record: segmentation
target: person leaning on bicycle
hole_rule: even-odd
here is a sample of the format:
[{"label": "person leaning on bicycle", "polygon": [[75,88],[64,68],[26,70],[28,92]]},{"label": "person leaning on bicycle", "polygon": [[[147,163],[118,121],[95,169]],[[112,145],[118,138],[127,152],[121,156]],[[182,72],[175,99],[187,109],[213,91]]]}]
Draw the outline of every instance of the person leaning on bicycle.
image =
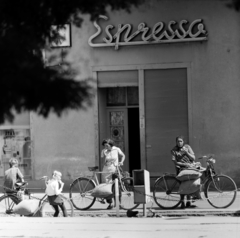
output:
[{"label": "person leaning on bicycle", "polygon": [[[184,138],[183,136],[179,136],[177,137],[176,138],[176,145],[171,151],[172,156],[172,160],[174,163],[176,167],[176,170],[177,174],[182,170],[188,168],[196,168],[201,166],[199,164],[195,162],[195,155],[190,145],[184,143]],[[187,195],[187,202],[185,207],[184,199],[184,195],[181,194],[181,208],[189,207],[191,206],[190,197],[191,196]]]},{"label": "person leaning on bicycle", "polygon": [[[7,194],[17,194],[16,185],[17,182],[24,182],[24,177],[20,170],[19,171],[18,165],[18,161],[16,158],[12,158],[9,160],[9,164],[10,168],[9,169],[5,171],[4,184],[4,189]],[[17,196],[18,200],[13,202],[18,203],[22,200],[20,196]]]},{"label": "person leaning on bicycle", "polygon": [[[107,183],[111,182],[112,178],[112,174],[116,172],[116,166],[119,165],[123,165],[124,159],[125,161],[125,156],[121,149],[115,146],[114,145],[114,141],[110,139],[104,139],[102,142],[102,146],[103,144],[104,148],[101,153],[101,158],[104,159],[104,163],[103,172],[107,172],[103,174],[103,182]],[[110,205],[106,208],[108,209],[112,209],[113,208],[112,203],[112,199],[106,199],[109,204]]]}]

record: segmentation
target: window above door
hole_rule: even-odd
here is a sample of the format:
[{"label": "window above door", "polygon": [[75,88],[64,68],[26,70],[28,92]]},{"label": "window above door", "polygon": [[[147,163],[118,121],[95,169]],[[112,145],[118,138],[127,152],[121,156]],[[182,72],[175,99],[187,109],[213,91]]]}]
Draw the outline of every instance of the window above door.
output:
[{"label": "window above door", "polygon": [[114,87],[110,88],[107,88],[106,100],[107,106],[138,106],[139,104],[139,98],[138,87]]}]

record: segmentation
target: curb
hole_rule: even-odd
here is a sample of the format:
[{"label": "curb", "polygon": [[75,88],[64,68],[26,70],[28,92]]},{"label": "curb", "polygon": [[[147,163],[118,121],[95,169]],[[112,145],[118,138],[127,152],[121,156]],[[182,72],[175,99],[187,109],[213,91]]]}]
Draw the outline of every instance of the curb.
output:
[{"label": "curb", "polygon": [[[239,211],[233,210],[225,210],[227,211],[221,210],[196,210],[160,210],[162,211],[152,209],[152,213],[151,211],[147,209],[146,213],[146,217],[173,217],[194,216],[231,216],[240,217],[240,209]],[[117,217],[116,211],[107,211],[103,210],[97,211],[84,211],[74,210],[74,217],[79,217],[77,216],[84,217]],[[127,211],[123,210],[119,211],[119,217],[127,217]],[[138,217],[143,217],[143,211],[138,209],[133,211],[138,211]]]},{"label": "curb", "polygon": [[[175,210],[177,211],[169,210],[165,210],[157,211],[153,210],[151,211],[147,209],[146,214],[145,216],[143,215],[143,211],[138,209],[133,211],[138,211],[138,214],[134,217],[138,218],[143,217],[152,217],[158,218],[171,217],[189,217],[210,216],[225,216],[236,217],[240,217],[240,211],[222,211],[224,210],[217,211],[211,210],[213,211],[207,210],[203,211],[197,210],[198,211],[190,210]],[[93,211],[84,211],[74,210],[73,218],[74,217],[103,217],[101,218],[108,217],[116,217],[114,218],[123,217],[127,218],[127,210],[119,211],[119,216],[117,216],[116,211],[112,210],[112,211],[107,210],[107,211],[103,210]],[[8,216],[9,215],[4,214],[0,212],[0,217]]]}]

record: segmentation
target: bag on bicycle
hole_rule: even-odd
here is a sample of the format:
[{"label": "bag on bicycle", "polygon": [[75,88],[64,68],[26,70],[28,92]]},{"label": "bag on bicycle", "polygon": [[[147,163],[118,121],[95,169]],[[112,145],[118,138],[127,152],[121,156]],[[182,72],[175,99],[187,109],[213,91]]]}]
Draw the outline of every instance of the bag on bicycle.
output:
[{"label": "bag on bicycle", "polygon": [[185,181],[181,182],[179,189],[179,194],[188,195],[196,193],[196,192],[200,191],[200,179],[196,179],[198,180],[193,180]]},{"label": "bag on bicycle", "polygon": [[108,197],[113,194],[112,191],[112,184],[108,183],[103,183],[101,184],[100,184],[94,188],[91,194],[93,197],[104,198]]},{"label": "bag on bicycle", "polygon": [[13,212],[17,214],[24,215],[29,215],[33,214],[37,211],[39,203],[39,201],[37,200],[31,199],[27,199],[29,200],[24,200],[20,202],[20,203],[13,207]]},{"label": "bag on bicycle", "polygon": [[180,172],[176,177],[178,180],[183,181],[191,180],[195,180],[201,177],[202,173],[198,171],[195,169],[185,169],[181,171]]}]

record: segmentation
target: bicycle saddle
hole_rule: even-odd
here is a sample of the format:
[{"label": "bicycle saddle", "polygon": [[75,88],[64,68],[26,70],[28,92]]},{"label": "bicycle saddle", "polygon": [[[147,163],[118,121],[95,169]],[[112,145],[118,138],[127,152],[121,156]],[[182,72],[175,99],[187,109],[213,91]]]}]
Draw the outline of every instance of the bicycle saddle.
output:
[{"label": "bicycle saddle", "polygon": [[97,166],[93,167],[88,167],[89,171],[94,171],[98,170],[99,167]]},{"label": "bicycle saddle", "polygon": [[16,189],[20,189],[24,188],[29,184],[26,182],[17,182],[16,184],[15,182]]}]

